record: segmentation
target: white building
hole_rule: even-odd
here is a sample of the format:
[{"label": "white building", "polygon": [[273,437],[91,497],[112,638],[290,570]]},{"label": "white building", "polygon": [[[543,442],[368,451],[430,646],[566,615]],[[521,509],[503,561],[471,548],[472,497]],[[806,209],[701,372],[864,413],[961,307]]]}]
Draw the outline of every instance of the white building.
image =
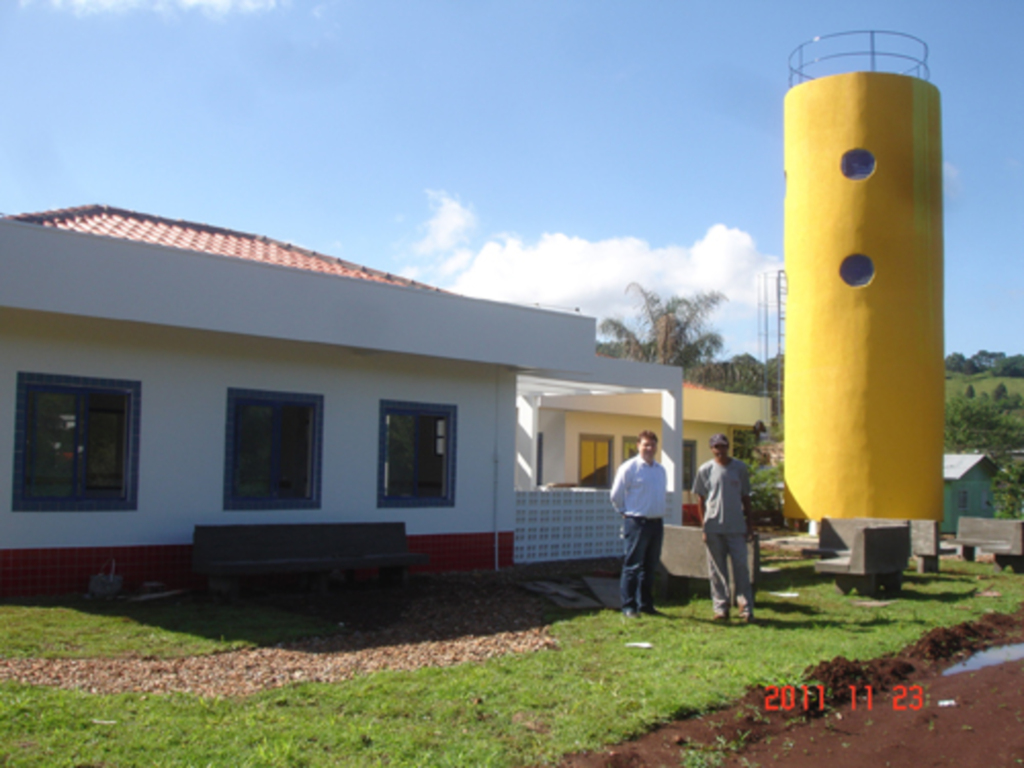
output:
[{"label": "white building", "polygon": [[0,473],[0,596],[84,590],[89,576],[115,561],[128,586],[150,579],[173,585],[191,584],[191,538],[196,524],[404,521],[411,550],[430,554],[432,569],[494,568],[512,564],[517,538],[531,535],[527,513],[517,513],[516,474],[537,470],[532,445],[516,436],[532,422],[516,410],[537,386],[559,383],[563,391],[659,392],[662,457],[670,476],[668,508],[678,518],[681,501],[681,370],[596,358],[594,318],[461,297],[262,237],[99,206],[0,219],[0,467],[12,468]]}]

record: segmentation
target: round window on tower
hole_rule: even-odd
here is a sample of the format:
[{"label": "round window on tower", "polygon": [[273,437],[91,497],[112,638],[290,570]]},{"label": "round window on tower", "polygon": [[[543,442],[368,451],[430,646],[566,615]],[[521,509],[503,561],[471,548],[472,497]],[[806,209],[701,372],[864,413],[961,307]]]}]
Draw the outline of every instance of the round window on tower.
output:
[{"label": "round window on tower", "polygon": [[840,266],[839,272],[842,279],[846,284],[852,287],[862,287],[868,285],[873,279],[875,272],[872,258],[862,254],[854,254],[845,258]]},{"label": "round window on tower", "polygon": [[841,161],[841,168],[843,175],[852,180],[862,180],[868,178],[873,172],[875,168],[875,160],[874,156],[870,151],[863,149],[853,149],[844,154]]}]

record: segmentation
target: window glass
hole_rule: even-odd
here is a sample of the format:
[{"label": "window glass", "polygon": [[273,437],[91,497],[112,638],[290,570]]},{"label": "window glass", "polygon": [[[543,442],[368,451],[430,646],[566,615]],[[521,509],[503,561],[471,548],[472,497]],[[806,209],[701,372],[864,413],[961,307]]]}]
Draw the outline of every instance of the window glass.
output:
[{"label": "window glass", "polygon": [[969,493],[967,489],[957,490],[957,502],[958,510],[963,511],[967,511],[969,508]]},{"label": "window glass", "polygon": [[416,418],[414,414],[394,413],[386,416],[387,426],[386,495],[393,497],[414,497],[416,488]]},{"label": "window glass", "polygon": [[87,511],[136,508],[136,488],[138,460],[137,431],[141,385],[135,382],[23,373],[18,376],[18,388],[15,475],[20,481],[16,483],[13,508],[20,511]]},{"label": "window glass", "polygon": [[856,149],[846,152],[843,156],[841,162],[841,168],[843,175],[852,180],[862,180],[867,178],[874,172],[875,166],[875,160],[874,156],[870,151],[862,149]]},{"label": "window glass", "polygon": [[536,482],[537,486],[543,485],[544,479],[543,469],[544,463],[544,433],[538,431],[536,445]]},{"label": "window glass", "polygon": [[51,497],[62,498],[75,495],[75,469],[77,450],[77,399],[75,395],[32,390],[28,396],[28,458],[25,469],[25,496],[41,498]]},{"label": "window glass", "polygon": [[87,429],[85,457],[86,461],[86,491],[121,496],[125,489],[125,461],[126,431],[128,412],[128,396],[123,394],[113,394],[94,393],[87,395]]},{"label": "window glass", "polygon": [[871,282],[874,276],[874,269],[873,262],[868,256],[861,254],[854,254],[845,258],[840,266],[840,275],[842,280],[852,287],[860,287],[865,286]]},{"label": "window glass", "polygon": [[272,495],[272,483],[273,421],[274,411],[272,407],[247,404],[239,404],[236,414],[238,440],[236,458],[236,485],[233,494],[240,497],[268,497]]},{"label": "window glass", "polygon": [[265,509],[320,508],[320,471],[323,398],[318,395],[231,389],[228,394],[228,426],[225,495],[225,509]]},{"label": "window glass", "polygon": [[610,460],[612,453],[612,438],[607,436],[584,436],[580,437],[579,481],[579,485],[584,487],[607,488],[611,486]]},{"label": "window glass", "polygon": [[381,437],[378,506],[450,506],[454,504],[455,423],[456,406],[387,401],[381,401]]},{"label": "window glass", "polygon": [[683,440],[683,488],[688,491],[692,489],[695,477],[696,469],[696,441]]},{"label": "window glass", "polygon": [[278,495],[283,498],[309,498],[311,491],[313,408],[309,406],[286,405],[281,408],[281,441],[280,475],[278,483]]}]

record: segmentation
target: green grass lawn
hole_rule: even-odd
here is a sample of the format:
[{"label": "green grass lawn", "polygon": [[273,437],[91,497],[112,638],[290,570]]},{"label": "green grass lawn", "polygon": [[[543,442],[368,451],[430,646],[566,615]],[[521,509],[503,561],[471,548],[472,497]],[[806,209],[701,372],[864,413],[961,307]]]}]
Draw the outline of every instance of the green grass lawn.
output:
[{"label": "green grass lawn", "polygon": [[1006,377],[994,377],[988,372],[970,375],[959,373],[946,372],[946,398],[964,394],[969,383],[974,387],[976,395],[986,393],[991,396],[996,387],[1002,382],[1006,387],[1009,395],[1018,394],[1024,395],[1024,378]]},{"label": "green grass lawn", "polygon": [[[796,683],[810,664],[839,655],[862,660],[900,649],[932,628],[972,620],[987,610],[1015,612],[1024,600],[1024,576],[992,573],[989,565],[944,562],[942,574],[922,576],[908,571],[901,599],[888,607],[856,607],[857,596],[843,597],[806,562],[789,563],[758,595],[758,626],[713,624],[707,597],[662,606],[668,617],[626,622],[614,611],[571,613],[552,610],[552,628],[560,649],[443,669],[375,673],[338,684],[301,684],[238,700],[206,699],[189,695],[99,695],[0,683],[0,766],[495,766],[521,766],[554,762],[564,753],[620,741],[668,720],[720,707],[755,685]],[[216,610],[202,617],[180,607],[151,605],[128,612],[122,602],[84,611],[55,601],[52,605],[0,603],[0,656],[164,655],[210,653],[325,632],[315,621],[298,627],[260,609]],[[799,598],[772,597],[768,591],[796,591]],[[625,647],[636,640],[653,644],[649,651]],[[976,597],[981,590],[995,590],[1001,597]]]}]

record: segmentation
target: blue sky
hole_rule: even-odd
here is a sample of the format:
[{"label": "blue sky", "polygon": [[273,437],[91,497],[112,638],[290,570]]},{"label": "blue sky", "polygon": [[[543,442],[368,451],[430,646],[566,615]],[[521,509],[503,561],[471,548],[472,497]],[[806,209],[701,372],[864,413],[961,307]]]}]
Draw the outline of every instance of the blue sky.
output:
[{"label": "blue sky", "polygon": [[942,92],[946,191],[946,351],[1024,353],[1024,45],[1024,2],[1013,0],[674,2],[539,1],[145,0],[2,0],[0,9],[0,213],[15,213],[99,203],[262,234],[473,295],[584,311],[596,317],[630,314],[634,301],[623,290],[632,279],[663,294],[719,289],[731,299],[715,318],[730,354],[757,351],[756,274],[783,265],[783,110],[789,51],[816,35],[859,29],[889,29],[914,34],[930,45],[931,80]]}]

